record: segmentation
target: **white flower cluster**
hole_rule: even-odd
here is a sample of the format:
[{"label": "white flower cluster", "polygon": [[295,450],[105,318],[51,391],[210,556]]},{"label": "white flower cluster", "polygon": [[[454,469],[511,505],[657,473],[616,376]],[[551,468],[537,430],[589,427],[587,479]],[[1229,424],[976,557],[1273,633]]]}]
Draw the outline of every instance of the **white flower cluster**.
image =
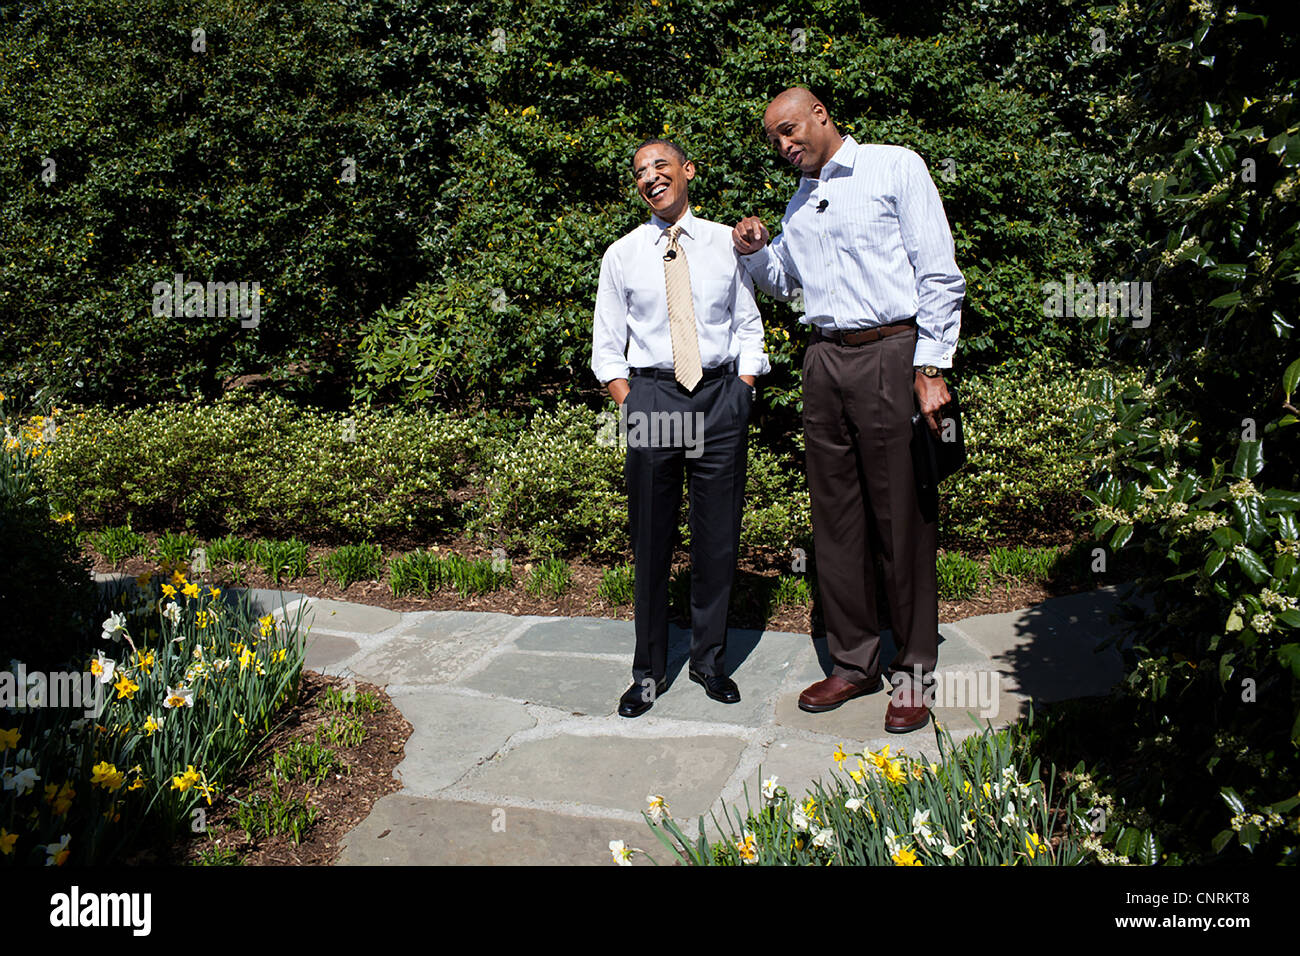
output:
[{"label": "white flower cluster", "polygon": [[1162,264],[1168,266],[1173,266],[1182,259],[1184,255],[1199,243],[1199,236],[1191,236],[1177,247],[1162,254],[1161,259]]},{"label": "white flower cluster", "polygon": [[1239,500],[1250,498],[1259,498],[1263,497],[1255,488],[1249,479],[1243,479],[1231,485],[1228,490],[1231,498]]}]

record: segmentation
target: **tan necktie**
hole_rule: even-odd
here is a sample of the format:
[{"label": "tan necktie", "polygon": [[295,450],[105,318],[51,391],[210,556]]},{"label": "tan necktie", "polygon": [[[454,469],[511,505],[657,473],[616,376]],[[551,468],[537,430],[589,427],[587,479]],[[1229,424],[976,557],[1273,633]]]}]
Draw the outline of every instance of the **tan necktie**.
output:
[{"label": "tan necktie", "polygon": [[702,377],[701,363],[688,266],[684,252],[677,241],[682,225],[675,224],[668,229],[670,256],[664,260],[670,333],[676,380],[688,390],[693,390]]}]

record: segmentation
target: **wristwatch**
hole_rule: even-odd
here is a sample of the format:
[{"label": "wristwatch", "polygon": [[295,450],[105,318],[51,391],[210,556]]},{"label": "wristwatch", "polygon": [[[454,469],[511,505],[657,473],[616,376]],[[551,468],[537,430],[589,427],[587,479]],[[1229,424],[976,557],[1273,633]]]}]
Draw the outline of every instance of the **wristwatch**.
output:
[{"label": "wristwatch", "polygon": [[922,365],[920,366],[914,366],[914,370],[919,372],[927,377],[932,378],[940,377],[943,370],[933,365]]}]

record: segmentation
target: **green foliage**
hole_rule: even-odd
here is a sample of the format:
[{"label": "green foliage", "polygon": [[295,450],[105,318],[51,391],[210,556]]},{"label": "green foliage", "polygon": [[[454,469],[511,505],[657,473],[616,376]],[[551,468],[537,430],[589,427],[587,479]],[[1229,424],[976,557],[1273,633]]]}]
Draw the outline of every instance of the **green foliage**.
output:
[{"label": "green foliage", "polygon": [[313,742],[293,741],[271,755],[273,772],[287,780],[299,779],[310,782],[314,786],[319,786],[329,775],[349,772],[349,768],[336,753]]},{"label": "green foliage", "polygon": [[[0,13],[0,215],[0,303],[8,331],[0,348],[0,387],[51,385],[64,399],[140,401],[215,392],[224,378],[251,371],[282,378],[306,367],[308,388],[347,368],[347,345],[356,322],[404,293],[413,278],[437,268],[446,253],[444,185],[458,130],[479,120],[486,105],[477,72],[490,27],[489,4],[420,7],[397,0],[342,4],[311,0],[243,6],[211,1],[148,0],[128,7],[102,0],[53,0],[38,7],[5,4]],[[259,325],[246,329],[237,317],[154,317],[152,287],[180,273],[196,281],[259,281],[263,293]],[[202,49],[191,32],[198,24],[205,31]]]},{"label": "green foliage", "polygon": [[357,691],[351,685],[342,690],[336,687],[328,687],[320,704],[321,710],[356,715],[374,713],[382,710],[384,705],[377,695],[367,691]]},{"label": "green foliage", "polygon": [[131,530],[129,525],[110,527],[91,534],[90,539],[92,546],[114,564],[119,564],[127,558],[143,554],[148,543],[144,536]]},{"label": "green foliage", "polygon": [[770,599],[774,607],[807,606],[812,603],[812,589],[807,578],[802,575],[780,575]]},{"label": "green foliage", "polygon": [[194,535],[169,531],[160,535],[155,543],[154,552],[155,560],[172,565],[186,564],[190,562],[193,551],[198,545],[198,539]]},{"label": "green foliage", "polygon": [[634,603],[635,598],[634,579],[634,568],[630,563],[604,569],[597,593],[600,599],[613,606],[620,606]]},{"label": "green foliage", "polygon": [[568,564],[561,559],[550,558],[533,567],[525,585],[525,591],[538,597],[557,597],[570,587],[572,580],[572,573]]},{"label": "green foliage", "polygon": [[266,787],[238,804],[235,819],[250,841],[283,834],[291,836],[295,844],[300,844],[306,831],[314,824],[319,815],[319,810],[308,802],[305,796],[289,798],[281,792],[281,775],[275,769],[266,775]]},{"label": "green foliage", "polygon": [[210,542],[205,547],[207,560],[211,566],[232,565],[247,559],[250,551],[250,543],[234,534],[221,537]]},{"label": "green foliage", "polygon": [[127,412],[94,407],[66,417],[58,438],[38,462],[54,499],[64,508],[101,521],[121,520],[134,512],[137,525],[146,521],[152,526],[319,536],[325,528],[332,534],[363,539],[382,532],[434,530],[452,516],[451,495],[477,461],[481,429],[473,421],[420,410],[392,414],[356,409],[346,415],[298,408],[279,397],[250,398],[233,395],[214,403],[165,404]]},{"label": "green foliage", "polygon": [[1041,583],[1052,578],[1060,562],[1060,552],[1054,548],[1029,548],[1017,545],[1011,548],[995,547],[990,551],[987,570],[990,577],[995,580],[1006,580],[1027,583]]},{"label": "green foliage", "polygon": [[299,539],[279,540],[268,540],[264,539],[253,543],[250,549],[250,559],[256,565],[278,585],[284,576],[292,579],[306,576],[308,569],[308,545]]},{"label": "green foliage", "polygon": [[328,744],[332,746],[353,747],[359,746],[364,740],[367,732],[364,723],[359,716],[341,711],[330,717],[328,723],[316,727],[316,739],[318,744]]},{"label": "green foliage", "polygon": [[937,578],[939,598],[947,600],[961,600],[971,597],[980,589],[983,579],[983,569],[979,562],[957,552],[941,552],[937,559]]},{"label": "green foliage", "polygon": [[623,479],[623,451],[617,447],[615,416],[601,417],[583,407],[561,406],[551,411],[537,413],[522,431],[511,439],[495,441],[484,467],[486,481],[482,498],[470,504],[468,529],[489,536],[510,550],[522,545],[535,553],[607,555],[621,553],[627,546],[627,510]]},{"label": "green foliage", "polygon": [[0,452],[0,553],[6,556],[5,570],[0,582],[0,660],[21,659],[33,670],[56,669],[71,661],[91,642],[97,607],[97,594],[88,563],[78,544],[74,525],[53,512],[38,463],[58,444],[47,441],[46,416],[38,416],[24,424],[10,416],[6,401],[0,397],[0,419],[5,437]]},{"label": "green foliage", "polygon": [[319,564],[322,581],[332,580],[342,589],[346,589],[351,582],[366,580],[377,580],[382,576],[383,568],[382,552],[380,546],[375,544],[354,544],[341,547],[320,558]]},{"label": "green foliage", "polygon": [[[1114,139],[1133,199],[1131,216],[1119,224],[1134,238],[1116,257],[1136,260],[1158,303],[1150,328],[1099,315],[1095,330],[1118,359],[1144,371],[1137,383],[1102,374],[1090,385],[1084,418],[1095,474],[1088,493],[1093,532],[1113,552],[1135,554],[1145,565],[1135,583],[1155,607],[1130,621],[1129,676],[1111,707],[1134,716],[1120,749],[1095,754],[1089,768],[1128,806],[1150,811],[1136,829],[1162,832],[1171,855],[1188,862],[1243,858],[1295,862],[1299,844],[1281,809],[1300,788],[1300,673],[1296,656],[1300,590],[1300,493],[1293,396],[1296,382],[1295,287],[1300,275],[1300,218],[1294,198],[1300,183],[1300,140],[1295,131],[1296,37],[1283,27],[1283,4],[1245,1],[1229,8],[1160,1],[1125,11],[1126,78],[1097,98],[1101,109],[1128,120]],[[1134,747],[1142,754],[1140,774],[1129,767]]]}]

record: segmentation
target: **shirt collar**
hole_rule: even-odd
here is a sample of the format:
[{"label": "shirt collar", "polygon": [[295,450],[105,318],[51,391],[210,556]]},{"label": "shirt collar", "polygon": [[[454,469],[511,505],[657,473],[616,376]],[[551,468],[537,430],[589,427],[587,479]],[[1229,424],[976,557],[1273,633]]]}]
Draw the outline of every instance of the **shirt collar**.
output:
[{"label": "shirt collar", "polygon": [[[694,239],[696,230],[696,220],[689,206],[677,222],[681,227],[681,234]],[[672,224],[663,219],[656,214],[652,214],[650,224],[658,231],[654,240],[657,245],[661,237],[666,239],[666,233]]]},{"label": "shirt collar", "polygon": [[845,135],[841,146],[832,157],[828,159],[823,166],[818,178],[828,178],[827,167],[836,166],[851,170],[853,167],[859,150],[858,145],[851,135]]}]

